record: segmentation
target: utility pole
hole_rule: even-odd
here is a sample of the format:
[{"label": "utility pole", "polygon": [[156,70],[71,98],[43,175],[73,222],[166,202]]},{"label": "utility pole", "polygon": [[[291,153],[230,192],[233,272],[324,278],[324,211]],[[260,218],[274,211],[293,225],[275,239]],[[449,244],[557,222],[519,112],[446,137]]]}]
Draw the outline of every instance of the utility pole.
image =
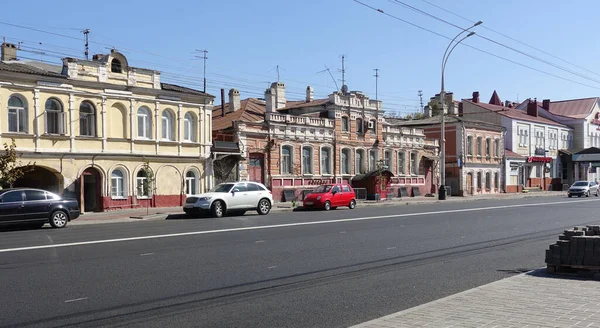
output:
[{"label": "utility pole", "polygon": [[342,66],[341,70],[337,70],[340,72],[341,72],[341,76],[342,88],[346,85],[345,76],[345,55],[341,55],[341,62]]},{"label": "utility pole", "polygon": [[376,85],[375,84],[376,90],[375,98],[376,102],[376,120],[374,128],[374,130],[377,136],[377,141],[378,139],[378,129],[379,113],[379,109],[378,92],[378,88],[379,70],[380,69],[376,68],[374,69],[375,73],[375,76],[374,74]]},{"label": "utility pole", "polygon": [[279,65],[276,65],[277,77],[277,82],[280,82],[280,74]]},{"label": "utility pole", "polygon": [[84,52],[86,60],[89,60],[89,37],[90,29],[86,29],[81,32],[84,34],[85,40],[85,52]]},{"label": "utility pole", "polygon": [[202,56],[195,56],[195,57],[203,60],[203,92],[206,93],[206,61],[208,58],[207,56],[208,50],[200,50],[196,49],[197,52],[201,52],[202,54]]},{"label": "utility pole", "polygon": [[423,99],[423,95],[422,90],[418,90],[418,94],[420,99],[420,112],[424,114],[424,108]]}]

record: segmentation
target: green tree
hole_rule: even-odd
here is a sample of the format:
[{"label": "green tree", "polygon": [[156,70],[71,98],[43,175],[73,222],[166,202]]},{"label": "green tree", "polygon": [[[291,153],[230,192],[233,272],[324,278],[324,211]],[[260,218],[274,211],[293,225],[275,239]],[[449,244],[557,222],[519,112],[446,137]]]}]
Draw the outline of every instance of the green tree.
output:
[{"label": "green tree", "polygon": [[30,162],[24,166],[20,160],[22,153],[18,153],[16,149],[16,144],[14,139],[11,139],[11,144],[4,143],[4,153],[0,155],[0,188],[12,188],[17,180],[22,177],[27,173],[33,170],[35,166],[35,161],[33,164]]},{"label": "green tree", "polygon": [[[145,160],[144,164],[142,168],[146,176],[146,181],[142,184],[142,188],[143,194],[152,197],[154,189],[155,179],[155,177],[148,160]],[[149,212],[149,208],[150,204],[148,204],[147,209],[147,215]]]},{"label": "green tree", "polygon": [[413,114],[413,119],[418,120],[418,119],[422,119],[424,118],[424,114],[420,112]]}]

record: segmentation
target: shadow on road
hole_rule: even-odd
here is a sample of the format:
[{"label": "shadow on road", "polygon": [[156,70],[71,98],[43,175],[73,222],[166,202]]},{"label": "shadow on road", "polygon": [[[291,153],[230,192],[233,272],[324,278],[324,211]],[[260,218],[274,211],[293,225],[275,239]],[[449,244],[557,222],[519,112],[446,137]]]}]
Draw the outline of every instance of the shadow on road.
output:
[{"label": "shadow on road", "polygon": [[496,271],[508,274],[519,274],[528,272],[533,270],[534,269],[526,268],[519,268],[515,269],[501,269]]},{"label": "shadow on road", "polygon": [[47,229],[51,229],[50,227],[46,225],[42,227],[41,228],[39,224],[11,224],[13,225],[0,226],[0,233],[2,232],[21,231],[34,230]]}]

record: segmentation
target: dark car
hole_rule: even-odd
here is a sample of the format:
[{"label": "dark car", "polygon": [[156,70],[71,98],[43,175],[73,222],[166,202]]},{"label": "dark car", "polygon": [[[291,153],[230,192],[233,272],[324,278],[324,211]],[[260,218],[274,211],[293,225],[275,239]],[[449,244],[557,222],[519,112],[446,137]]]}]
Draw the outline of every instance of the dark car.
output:
[{"label": "dark car", "polygon": [[77,218],[80,214],[79,204],[76,199],[65,199],[55,194],[44,190],[28,188],[13,188],[0,190],[0,224],[26,224],[41,228],[45,223],[49,223],[53,228],[62,228],[66,226],[69,221]]}]

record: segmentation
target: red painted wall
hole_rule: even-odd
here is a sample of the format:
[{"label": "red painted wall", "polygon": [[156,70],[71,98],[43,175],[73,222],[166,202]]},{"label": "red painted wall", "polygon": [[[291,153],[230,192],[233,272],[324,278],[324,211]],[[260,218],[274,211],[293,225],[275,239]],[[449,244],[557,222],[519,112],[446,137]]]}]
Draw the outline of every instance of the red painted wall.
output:
[{"label": "red painted wall", "polygon": [[185,195],[156,195],[151,199],[134,199],[134,197],[130,196],[124,199],[114,199],[111,197],[103,197],[103,206],[104,211],[138,208],[155,207],[173,207],[182,206],[185,199]]}]

